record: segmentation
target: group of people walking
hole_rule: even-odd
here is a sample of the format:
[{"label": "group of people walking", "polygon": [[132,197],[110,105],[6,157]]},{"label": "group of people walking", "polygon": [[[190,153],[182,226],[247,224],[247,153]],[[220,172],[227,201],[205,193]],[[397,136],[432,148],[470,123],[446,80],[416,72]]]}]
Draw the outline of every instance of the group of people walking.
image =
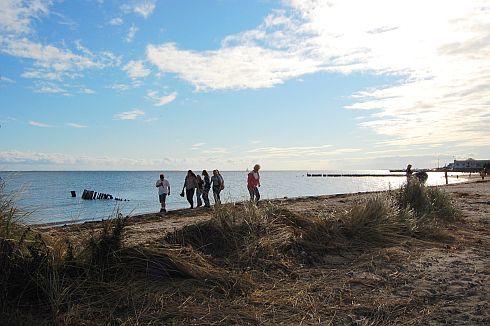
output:
[{"label": "group of people walking", "polygon": [[210,206],[209,193],[212,188],[215,204],[221,203],[220,193],[224,188],[224,180],[218,169],[213,171],[213,175],[210,177],[207,171],[203,170],[201,175],[197,175],[191,170],[189,170],[186,176],[181,194],[182,197],[186,197],[191,209],[194,208],[194,194],[196,194],[197,200],[197,207],[202,206],[204,200],[204,207],[209,208]]},{"label": "group of people walking", "polygon": [[[201,175],[195,174],[192,170],[188,170],[180,196],[186,197],[191,209],[194,209],[194,195],[196,195],[196,207],[201,207],[204,202],[204,207],[210,208],[209,192],[212,190],[215,205],[216,204],[221,204],[220,192],[225,188],[224,178],[217,169],[212,172],[211,178],[206,170],[202,171]],[[247,186],[250,196],[250,200],[256,203],[260,200],[260,194],[258,188],[260,185],[260,174],[259,176],[260,165],[256,164],[253,170],[248,174],[247,181]],[[166,197],[170,195],[171,191],[169,182],[162,173],[156,183],[156,187],[158,188],[159,200],[161,206],[160,213],[166,213]]]}]

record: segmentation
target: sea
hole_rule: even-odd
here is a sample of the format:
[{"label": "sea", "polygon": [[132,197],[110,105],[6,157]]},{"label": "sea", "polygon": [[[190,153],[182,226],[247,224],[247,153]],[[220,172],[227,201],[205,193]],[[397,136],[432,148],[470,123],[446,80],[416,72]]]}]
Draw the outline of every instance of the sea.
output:
[{"label": "sea", "polygon": [[[27,171],[0,171],[5,193],[12,197],[20,214],[26,215],[22,220],[29,224],[67,224],[112,218],[118,213],[131,216],[159,211],[158,190],[155,185],[161,171]],[[371,170],[367,171],[261,171],[261,184],[260,191],[262,199],[286,198],[386,190],[399,188],[407,179],[399,173],[391,173],[386,170]],[[221,194],[222,202],[235,202],[247,200],[249,196],[246,186],[247,171],[221,171],[226,186]],[[185,198],[179,196],[186,174],[185,170],[164,172],[171,185],[171,195],[167,199],[167,210],[171,210],[190,207]],[[81,198],[84,189],[108,194],[123,200],[85,200]],[[444,172],[428,172],[427,185],[440,185],[445,184]],[[309,177],[308,174],[378,174],[383,176],[354,177],[350,176],[334,177]],[[465,174],[449,173],[449,183],[466,182]],[[71,196],[71,191],[75,191],[76,197]]]}]

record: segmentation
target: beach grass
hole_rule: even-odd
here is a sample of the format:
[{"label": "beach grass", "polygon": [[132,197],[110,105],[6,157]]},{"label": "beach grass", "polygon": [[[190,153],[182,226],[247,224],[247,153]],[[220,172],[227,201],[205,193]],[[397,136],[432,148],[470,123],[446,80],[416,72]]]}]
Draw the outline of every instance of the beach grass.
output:
[{"label": "beach grass", "polygon": [[[76,245],[68,239],[54,239],[16,223],[13,201],[8,196],[0,195],[1,250],[0,254],[2,274],[0,279],[1,313],[0,322],[14,324],[106,324],[258,324],[265,320],[287,321],[287,315],[296,310],[315,309],[321,314],[323,296],[310,294],[305,287],[324,286],[311,279],[307,285],[297,280],[303,278],[301,271],[309,267],[321,267],[331,263],[332,257],[359,256],[369,248],[385,248],[412,239],[450,241],[450,237],[441,236],[445,224],[454,222],[460,215],[447,194],[438,188],[429,189],[419,184],[405,186],[398,190],[374,195],[342,212],[335,213],[319,212],[315,215],[305,215],[269,202],[264,202],[257,206],[251,203],[217,205],[210,220],[193,224],[170,233],[155,242],[136,246],[125,246],[123,240],[128,218],[116,213],[112,218],[103,222],[103,227]],[[264,294],[274,292],[267,286],[283,278],[290,288],[284,288],[283,296],[273,302]],[[291,306],[284,311],[278,310],[271,315],[263,308],[275,306],[285,304]],[[384,312],[392,308],[385,307],[368,320],[385,320]],[[341,304],[349,294],[341,292],[329,294]],[[291,315],[289,322],[299,322]]]}]

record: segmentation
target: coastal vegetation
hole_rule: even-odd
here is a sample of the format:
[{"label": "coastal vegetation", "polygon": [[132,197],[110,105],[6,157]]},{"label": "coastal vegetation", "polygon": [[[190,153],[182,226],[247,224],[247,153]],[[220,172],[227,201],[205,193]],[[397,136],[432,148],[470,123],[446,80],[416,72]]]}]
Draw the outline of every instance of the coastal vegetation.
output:
[{"label": "coastal vegetation", "polygon": [[[88,325],[107,324],[139,325],[156,324],[230,324],[319,323],[331,321],[351,323],[361,320],[363,325],[376,325],[388,320],[396,321],[415,303],[397,302],[377,306],[372,298],[354,298],[352,292],[330,284],[335,272],[325,273],[327,267],[343,264],[351,266],[369,252],[417,241],[437,241],[450,244],[453,240],[446,228],[461,219],[461,213],[454,205],[449,195],[439,188],[429,188],[417,183],[411,183],[397,190],[375,194],[343,211],[303,214],[267,201],[258,206],[247,203],[217,205],[211,219],[175,230],[150,243],[133,246],[124,244],[124,232],[129,218],[117,213],[112,219],[103,222],[102,230],[76,242],[68,239],[54,238],[23,225],[11,198],[0,188],[0,270],[0,324]],[[360,304],[352,306],[346,303],[356,299]]]}]

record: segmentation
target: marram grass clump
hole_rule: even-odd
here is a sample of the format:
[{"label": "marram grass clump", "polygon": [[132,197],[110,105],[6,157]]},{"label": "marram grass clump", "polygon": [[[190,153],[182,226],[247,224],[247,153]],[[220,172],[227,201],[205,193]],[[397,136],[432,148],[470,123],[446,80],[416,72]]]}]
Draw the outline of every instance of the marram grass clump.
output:
[{"label": "marram grass clump", "polygon": [[454,221],[461,216],[461,212],[455,207],[447,193],[439,187],[427,187],[418,182],[411,182],[406,184],[404,184],[393,196],[397,199],[399,208],[412,210],[417,217],[424,218],[430,217],[446,221]]},{"label": "marram grass clump", "polygon": [[446,193],[437,188],[427,188],[417,182],[404,186],[398,191],[375,195],[343,212],[335,214],[322,214],[305,216],[280,207],[272,203],[264,203],[258,207],[247,202],[242,205],[227,204],[216,208],[213,219],[187,226],[166,236],[165,240],[172,244],[191,247],[209,256],[218,263],[230,266],[264,269],[274,268],[279,265],[286,266],[299,262],[313,263],[321,260],[322,255],[336,253],[342,250],[352,250],[364,245],[385,246],[410,237],[424,239],[448,240],[444,233],[442,222],[455,220],[459,214]]},{"label": "marram grass clump", "polygon": [[344,216],[345,222],[344,234],[350,238],[364,242],[375,243],[383,243],[396,241],[397,236],[406,235],[408,230],[407,219],[402,215],[406,212],[399,209],[391,197],[382,195],[377,195],[355,206]]},{"label": "marram grass clump", "polygon": [[288,245],[294,237],[290,231],[297,223],[311,223],[309,222],[299,222],[297,216],[292,215],[287,211],[281,211],[269,203],[260,208],[248,203],[241,205],[228,204],[217,207],[211,220],[187,226],[182,229],[169,234],[164,238],[168,243],[189,246],[206,254],[218,259],[225,264],[237,265],[245,267],[252,265],[262,265],[266,267],[271,260],[280,261]]}]

